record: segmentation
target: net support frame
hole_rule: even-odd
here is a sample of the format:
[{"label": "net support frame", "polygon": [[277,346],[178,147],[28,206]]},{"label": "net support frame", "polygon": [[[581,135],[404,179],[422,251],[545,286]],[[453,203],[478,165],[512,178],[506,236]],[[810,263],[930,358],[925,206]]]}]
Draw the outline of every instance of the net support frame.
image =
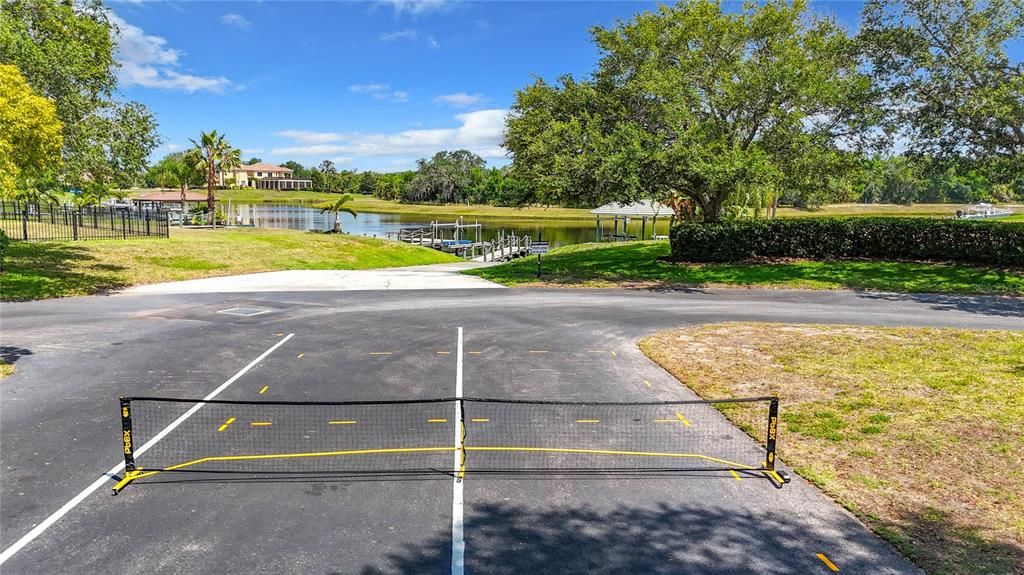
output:
[{"label": "net support frame", "polygon": [[[467,446],[466,402],[485,402],[511,404],[557,405],[646,405],[669,404],[675,405],[755,402],[769,402],[768,419],[764,446],[765,456],[759,468],[755,466],[746,466],[741,470],[751,472],[761,472],[775,487],[780,488],[792,479],[785,471],[776,469],[776,454],[779,418],[779,398],[775,396],[718,400],[698,400],[671,402],[579,402],[490,399],[457,397],[428,400],[409,400],[374,402],[370,401],[342,402],[264,402],[143,397],[119,397],[119,409],[121,422],[125,475],[112,488],[114,496],[135,480],[176,469],[171,468],[145,469],[137,465],[135,458],[135,436],[132,418],[132,401],[192,402],[202,404],[214,403],[223,404],[280,405],[377,405],[410,403],[457,402],[456,432],[462,437],[456,437],[456,445],[446,450],[456,452],[458,459],[453,474],[460,479],[465,478],[467,451],[495,451],[503,448]],[[558,452],[553,448],[536,448],[535,451]],[[185,467],[191,463],[186,463],[175,467]],[[581,452],[586,450],[567,450]]]}]

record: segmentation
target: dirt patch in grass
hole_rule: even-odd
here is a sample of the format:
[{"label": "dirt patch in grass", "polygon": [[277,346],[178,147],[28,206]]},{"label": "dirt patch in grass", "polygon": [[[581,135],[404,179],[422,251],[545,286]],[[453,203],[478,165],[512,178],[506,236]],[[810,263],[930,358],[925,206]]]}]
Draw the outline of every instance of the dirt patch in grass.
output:
[{"label": "dirt patch in grass", "polygon": [[[1024,574],[1024,332],[767,324],[721,324],[664,332],[641,341],[642,350],[705,399],[777,394],[782,399],[779,458],[851,510],[917,564],[934,574]],[[760,426],[763,413],[738,408],[725,414],[743,428]]]}]

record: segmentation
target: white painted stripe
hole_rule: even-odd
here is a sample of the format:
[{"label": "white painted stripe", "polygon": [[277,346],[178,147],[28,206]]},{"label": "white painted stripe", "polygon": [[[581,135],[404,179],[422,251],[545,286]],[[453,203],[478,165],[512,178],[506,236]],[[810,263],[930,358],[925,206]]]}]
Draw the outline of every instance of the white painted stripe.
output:
[{"label": "white painted stripe", "polygon": [[[58,521],[90,495],[126,468],[123,460],[83,490],[0,554],[0,566]],[[213,399],[270,354],[294,336],[294,333],[290,333],[251,362],[244,367],[203,399],[208,400]],[[140,455],[149,449],[201,408],[204,404],[198,403],[144,444],[135,451],[136,456]]]},{"label": "white painted stripe", "polygon": [[[463,534],[463,478],[461,477],[462,437],[461,402],[457,401],[455,408],[455,440],[456,450],[454,456],[454,474],[452,508],[452,550],[451,575],[464,575],[464,556],[465,546]],[[463,398],[463,328],[459,326],[457,346],[456,385],[455,393],[457,398]]]}]

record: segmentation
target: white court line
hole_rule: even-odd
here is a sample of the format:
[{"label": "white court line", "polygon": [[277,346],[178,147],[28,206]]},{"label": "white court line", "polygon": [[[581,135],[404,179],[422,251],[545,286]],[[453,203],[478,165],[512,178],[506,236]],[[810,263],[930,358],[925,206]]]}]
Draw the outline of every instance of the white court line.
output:
[{"label": "white court line", "polygon": [[[109,481],[116,475],[126,468],[123,461],[91,484],[8,548],[0,556],[0,566],[2,564],[54,524],[86,498]],[[290,333],[243,368],[205,397],[204,402],[213,399],[270,354],[294,336],[294,333]],[[162,430],[133,453],[137,456],[149,449],[201,408],[204,404],[198,403]]]},{"label": "white court line", "polygon": [[[451,575],[464,575],[464,556],[465,546],[463,534],[463,484],[461,475],[462,467],[462,427],[461,401],[455,401],[455,440],[456,450],[454,456],[454,474],[452,508],[452,548]],[[456,378],[456,398],[462,399],[463,395],[463,328],[458,326]]]}]

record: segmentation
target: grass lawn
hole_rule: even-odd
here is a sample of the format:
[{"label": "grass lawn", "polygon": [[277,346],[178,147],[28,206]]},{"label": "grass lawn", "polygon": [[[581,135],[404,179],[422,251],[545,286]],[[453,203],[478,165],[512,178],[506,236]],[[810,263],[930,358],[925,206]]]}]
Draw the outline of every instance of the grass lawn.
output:
[{"label": "grass lawn", "polygon": [[693,287],[736,286],[817,289],[858,289],[905,292],[1024,295],[1024,270],[1012,270],[944,264],[862,261],[817,262],[813,261],[761,264],[686,264],[666,262],[657,258],[669,256],[670,250],[667,240],[608,244],[581,244],[555,249],[543,259],[543,277],[537,281],[535,258],[525,258],[501,265],[464,272],[509,286],[552,287],[660,287],[683,286]]},{"label": "grass lawn", "polygon": [[0,278],[0,300],[25,300],[88,294],[140,284],[267,271],[294,269],[366,269],[458,261],[456,257],[430,249],[357,236],[314,234],[288,230],[250,229],[221,230],[172,228],[170,239],[96,240],[73,242],[10,242]]},{"label": "grass lawn", "polygon": [[[639,344],[643,351],[703,398],[723,398],[777,394],[781,399],[779,458],[858,515],[866,524],[930,574],[1021,574],[1024,564],[1024,406],[1024,332],[805,325],[719,324],[674,330],[649,337]],[[723,412],[747,431],[763,428],[764,412],[736,404]]]}]

